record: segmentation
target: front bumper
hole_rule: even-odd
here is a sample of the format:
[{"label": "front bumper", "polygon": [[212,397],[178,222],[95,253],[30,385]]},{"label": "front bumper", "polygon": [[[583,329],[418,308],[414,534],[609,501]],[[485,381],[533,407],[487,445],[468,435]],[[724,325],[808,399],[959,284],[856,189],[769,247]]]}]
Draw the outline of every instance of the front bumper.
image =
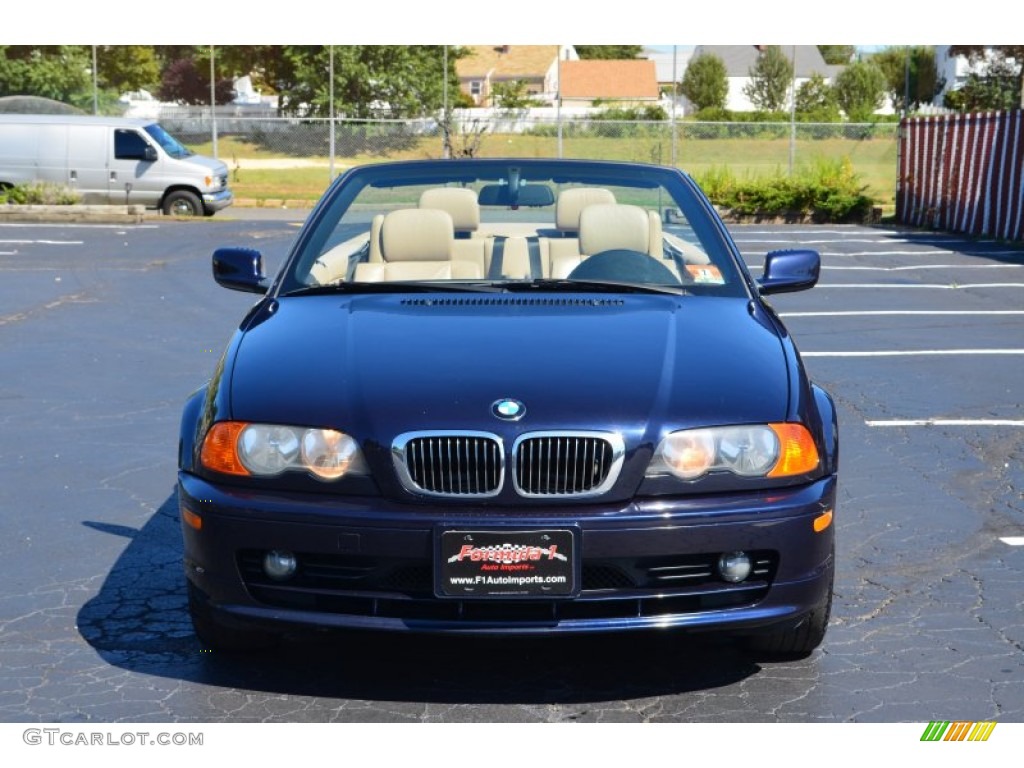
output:
[{"label": "front bumper", "polygon": [[203,193],[202,198],[204,207],[209,211],[219,211],[233,204],[233,192],[229,189],[225,188],[217,192],[209,193]]},{"label": "front bumper", "polygon": [[[212,484],[189,473],[179,473],[178,499],[182,510],[186,575],[220,621],[240,627],[277,630],[309,627],[494,634],[535,634],[614,631],[666,627],[743,632],[798,621],[826,599],[832,570],[833,526],[816,533],[812,522],[834,506],[836,481],[833,476],[799,488],[711,497],[642,498],[629,504],[533,507],[527,509],[471,508],[401,504],[383,499],[266,494]],[[440,526],[469,530],[571,527],[578,531],[581,589],[577,597],[464,599],[434,595],[435,536]],[[751,552],[757,564],[750,578],[739,584],[728,584],[713,571],[719,554],[738,550]],[[278,583],[261,572],[260,555],[272,549],[296,552],[301,578]],[[183,523],[201,517],[201,528]]]}]

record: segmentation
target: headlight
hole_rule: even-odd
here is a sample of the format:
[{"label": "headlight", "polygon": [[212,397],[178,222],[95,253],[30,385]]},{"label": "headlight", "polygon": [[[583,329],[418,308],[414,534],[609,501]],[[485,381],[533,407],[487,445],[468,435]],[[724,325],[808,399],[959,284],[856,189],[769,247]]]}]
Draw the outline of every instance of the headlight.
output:
[{"label": "headlight", "polygon": [[694,480],[712,471],[728,471],[741,477],[783,477],[808,473],[817,468],[819,461],[818,452],[811,435],[802,424],[776,424],[732,426],[677,431],[669,434],[660,443],[647,471],[648,477],[669,474],[685,480]]},{"label": "headlight", "polygon": [[305,471],[322,480],[335,480],[347,474],[365,474],[367,469],[356,441],[350,436],[337,430],[239,422],[219,422],[211,428],[204,439],[200,457],[203,467],[214,471],[241,476],[271,477],[292,469]]}]

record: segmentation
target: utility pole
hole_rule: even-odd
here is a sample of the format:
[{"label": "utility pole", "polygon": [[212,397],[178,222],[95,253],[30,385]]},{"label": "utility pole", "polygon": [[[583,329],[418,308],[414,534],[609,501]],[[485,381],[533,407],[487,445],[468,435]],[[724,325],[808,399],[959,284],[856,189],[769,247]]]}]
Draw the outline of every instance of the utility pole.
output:
[{"label": "utility pole", "polygon": [[212,125],[212,152],[214,159],[218,159],[218,144],[216,114],[215,77],[215,51],[214,46],[210,45],[210,98]]},{"label": "utility pole", "polygon": [[329,151],[330,155],[329,160],[329,178],[332,182],[335,177],[335,119],[334,96],[335,83],[334,68],[334,48],[332,44],[329,48]]},{"label": "utility pole", "polygon": [[98,83],[97,60],[97,46],[92,44],[92,64],[93,86],[93,115],[98,115]]}]

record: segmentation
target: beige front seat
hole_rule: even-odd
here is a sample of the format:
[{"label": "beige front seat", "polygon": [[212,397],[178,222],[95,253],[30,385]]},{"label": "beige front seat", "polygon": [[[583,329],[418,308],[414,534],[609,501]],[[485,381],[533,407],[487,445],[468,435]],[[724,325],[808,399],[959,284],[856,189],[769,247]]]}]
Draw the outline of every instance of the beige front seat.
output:
[{"label": "beige front seat", "polygon": [[660,219],[655,214],[637,206],[620,204],[598,204],[585,207],[581,212],[579,227],[579,251],[584,258],[604,251],[625,249],[648,254],[659,259],[663,258]]},{"label": "beige front seat", "polygon": [[484,275],[480,265],[473,261],[451,258],[454,233],[452,217],[445,211],[429,209],[400,209],[386,214],[380,226],[380,250],[382,261],[363,263],[356,266],[354,280],[368,282],[402,280],[479,279]]},{"label": "beige front seat", "polygon": [[478,237],[478,231],[480,224],[480,208],[476,193],[470,189],[458,187],[439,187],[425,190],[420,197],[418,205],[419,209],[432,209],[446,211],[452,218],[455,238],[452,243],[451,256],[453,260],[478,262],[482,274],[486,274],[489,263],[489,254],[492,243],[488,238]]}]

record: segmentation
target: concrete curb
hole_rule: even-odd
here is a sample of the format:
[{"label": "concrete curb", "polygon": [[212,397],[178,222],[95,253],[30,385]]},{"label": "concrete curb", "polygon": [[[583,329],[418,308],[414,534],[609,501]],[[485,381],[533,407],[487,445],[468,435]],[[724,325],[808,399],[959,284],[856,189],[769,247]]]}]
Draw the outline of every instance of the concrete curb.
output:
[{"label": "concrete curb", "polygon": [[140,205],[119,206],[115,205],[0,205],[0,223],[21,222],[56,223],[140,223],[147,218],[147,209]]}]

